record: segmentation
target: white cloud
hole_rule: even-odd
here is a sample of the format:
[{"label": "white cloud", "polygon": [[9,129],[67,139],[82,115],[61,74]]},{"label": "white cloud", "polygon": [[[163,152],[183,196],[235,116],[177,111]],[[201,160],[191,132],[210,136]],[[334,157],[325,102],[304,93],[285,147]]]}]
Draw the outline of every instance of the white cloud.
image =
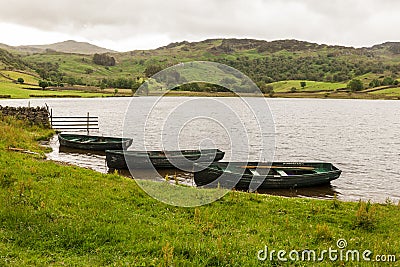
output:
[{"label": "white cloud", "polygon": [[[268,40],[292,38],[323,43],[361,46],[370,45],[388,40],[400,40],[400,32],[395,29],[400,21],[400,17],[395,13],[400,7],[400,1],[390,0],[332,0],[328,1],[312,0],[169,0],[128,1],[120,0],[92,0],[86,1],[68,0],[44,0],[38,1],[20,0],[4,3],[0,0],[0,4],[7,7],[7,11],[0,14],[1,37],[0,42],[6,43],[12,40],[12,44],[41,43],[59,41],[63,38],[92,41],[96,44],[107,44],[109,49],[124,50],[154,48],[172,41],[192,40],[220,37],[255,38]],[[9,25],[19,33],[12,37],[4,34],[9,26],[3,25]],[[30,32],[34,32],[41,38],[34,38]]]}]

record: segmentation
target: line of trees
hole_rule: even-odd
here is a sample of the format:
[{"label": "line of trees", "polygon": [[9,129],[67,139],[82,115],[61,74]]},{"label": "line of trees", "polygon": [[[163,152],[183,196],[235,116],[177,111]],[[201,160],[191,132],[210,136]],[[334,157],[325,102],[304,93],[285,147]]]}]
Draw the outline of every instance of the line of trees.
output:
[{"label": "line of trees", "polygon": [[235,59],[227,58],[218,58],[217,61],[230,66],[239,70],[250,77],[254,81],[268,83],[285,80],[309,80],[331,82],[341,82],[348,81],[354,77],[370,73],[382,74],[386,71],[396,74],[400,72],[400,64],[385,64],[380,61],[367,58],[353,59],[324,55],[306,56],[297,57],[293,55],[276,55],[272,54],[262,58],[253,59],[245,56],[240,56]]},{"label": "line of trees", "polygon": [[103,78],[98,85],[101,89],[110,88],[132,89],[135,90],[140,87],[142,83],[140,79],[125,78],[109,79]]},{"label": "line of trees", "polygon": [[389,77],[385,77],[381,80],[377,79],[373,79],[369,84],[369,88],[370,87],[372,88],[381,86],[398,85],[399,83],[399,81],[394,79],[395,78]]}]

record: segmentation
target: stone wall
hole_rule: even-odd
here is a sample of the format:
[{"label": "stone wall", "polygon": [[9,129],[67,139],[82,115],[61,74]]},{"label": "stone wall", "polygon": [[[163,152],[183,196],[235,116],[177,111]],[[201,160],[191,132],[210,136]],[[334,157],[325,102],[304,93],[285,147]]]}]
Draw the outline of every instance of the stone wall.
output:
[{"label": "stone wall", "polygon": [[4,107],[0,105],[0,115],[7,116],[13,116],[17,118],[17,119],[26,120],[30,122],[35,125],[42,125],[46,127],[50,127],[49,118],[49,113],[46,107],[10,107],[6,106]]}]

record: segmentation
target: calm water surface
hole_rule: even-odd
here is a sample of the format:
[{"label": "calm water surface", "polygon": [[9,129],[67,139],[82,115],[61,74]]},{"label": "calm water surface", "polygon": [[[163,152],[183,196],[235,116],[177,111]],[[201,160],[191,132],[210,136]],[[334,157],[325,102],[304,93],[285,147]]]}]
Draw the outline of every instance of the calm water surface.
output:
[{"label": "calm water surface", "polygon": [[[383,202],[388,198],[396,202],[400,200],[400,101],[309,99],[267,99],[275,122],[275,161],[322,161],[331,162],[343,171],[340,178],[332,182],[332,186],[294,190],[275,190],[265,192],[279,195],[330,198],[336,193],[340,199],[347,200],[369,199],[376,202]],[[41,99],[19,100],[1,100],[0,105],[8,105],[17,106],[22,105],[41,106],[45,103],[52,108],[54,116],[81,116],[88,113],[99,118],[100,135],[122,136],[125,113],[130,101],[140,110],[147,101],[153,101],[151,97],[138,97],[136,98],[78,99]],[[212,135],[215,146],[227,152],[226,158],[230,160],[245,160],[254,158],[262,148],[256,138],[249,138],[250,155],[242,153],[230,154],[231,145],[228,134],[221,130],[219,125],[215,124],[194,123],[181,131],[187,133],[181,141],[181,145],[190,148],[192,141],[201,137]],[[54,150],[48,158],[68,162],[107,173],[104,155],[90,154],[82,154],[78,151],[59,151],[57,139],[53,138],[50,143]],[[186,97],[167,97],[165,108],[177,106],[184,101],[195,99]],[[157,127],[153,127],[154,147],[160,147],[159,137],[161,133]],[[177,172],[178,179],[188,184],[192,183],[190,174]],[[257,98],[245,99],[256,105],[262,103],[263,99]],[[213,109],[208,105],[196,105],[195,109]],[[175,170],[166,170],[160,175],[175,175]],[[233,98],[217,98],[223,102],[238,101]],[[225,114],[228,121],[232,114]]]}]

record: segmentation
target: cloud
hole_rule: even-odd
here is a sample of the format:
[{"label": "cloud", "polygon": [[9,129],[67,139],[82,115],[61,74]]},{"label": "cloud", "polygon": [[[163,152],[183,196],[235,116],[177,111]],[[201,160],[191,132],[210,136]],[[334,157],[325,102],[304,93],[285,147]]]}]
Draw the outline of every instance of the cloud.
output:
[{"label": "cloud", "polygon": [[199,40],[216,37],[258,38],[267,40],[293,38],[324,43],[354,45],[358,46],[369,45],[389,39],[399,39],[400,35],[396,29],[400,19],[394,12],[400,8],[400,1],[392,0],[333,0],[329,1],[311,0],[165,0],[134,1],[114,0],[79,0],[51,0],[32,1],[28,0],[15,0],[1,6],[7,6],[7,11],[0,14],[0,22],[34,28],[40,31],[78,37],[87,40],[95,40],[99,43],[117,44],[125,50],[137,48],[142,45],[153,47],[161,41]]}]

